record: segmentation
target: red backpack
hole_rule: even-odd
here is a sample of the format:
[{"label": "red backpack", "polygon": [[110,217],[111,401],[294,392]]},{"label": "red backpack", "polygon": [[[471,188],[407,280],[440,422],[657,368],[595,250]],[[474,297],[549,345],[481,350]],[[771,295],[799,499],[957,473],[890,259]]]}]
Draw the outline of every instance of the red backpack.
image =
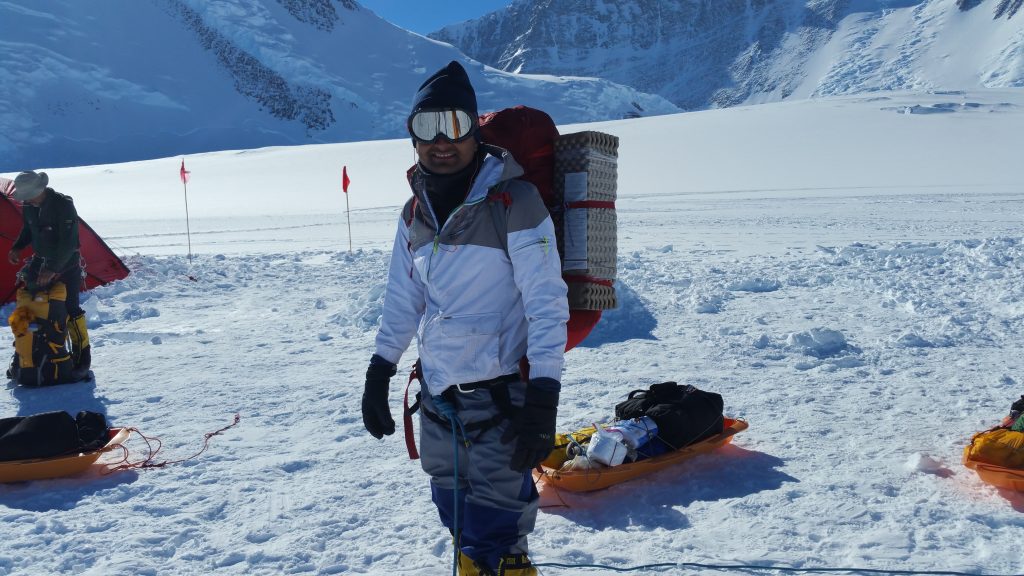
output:
[{"label": "red backpack", "polygon": [[[567,208],[595,208],[591,203],[566,204],[559,195],[555,185],[556,171],[556,143],[560,137],[558,130],[550,116],[543,111],[521,105],[482,115],[479,120],[482,141],[508,150],[526,172],[522,178],[537,187],[554,222],[559,253],[564,258],[562,237],[564,217]],[[579,286],[590,286],[614,293],[613,281],[571,272],[563,272],[563,277],[570,286],[570,318],[567,326],[568,338],[566,350],[573,348],[587,336],[600,319],[602,311],[598,309],[586,309],[573,306],[573,294],[579,291]],[[614,210],[614,203],[604,203],[596,209]]]},{"label": "red backpack", "polygon": [[553,188],[555,173],[555,142],[559,136],[557,128],[550,116],[542,111],[520,105],[480,116],[479,121],[481,140],[508,150],[519,165],[523,167],[525,173],[522,178],[533,184],[539,191],[549,211],[558,211],[560,202],[555,199]]}]

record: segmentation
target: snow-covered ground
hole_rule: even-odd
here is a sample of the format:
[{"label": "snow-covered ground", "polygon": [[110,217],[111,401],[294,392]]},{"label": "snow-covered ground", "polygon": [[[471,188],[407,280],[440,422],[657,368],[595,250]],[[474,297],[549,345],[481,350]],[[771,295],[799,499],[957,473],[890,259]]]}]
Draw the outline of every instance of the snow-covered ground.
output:
[{"label": "snow-covered ground", "polygon": [[[744,564],[1006,574],[1024,572],[1024,495],[997,491],[959,463],[970,434],[995,424],[1024,391],[1024,176],[1019,167],[1024,126],[1024,90],[960,94],[889,94],[749,107],[587,126],[620,135],[619,309],[608,313],[585,343],[568,354],[558,423],[564,431],[607,418],[629,391],[669,379],[722,393],[728,415],[748,420],[751,427],[723,449],[647,478],[583,496],[540,487],[544,506],[530,548],[542,574],[612,574],[612,569],[560,568],[549,564],[601,564],[619,568],[654,563]],[[242,418],[195,461],[157,469],[0,486],[0,574],[445,574],[451,571],[451,541],[438,522],[422,470],[406,456],[400,433],[379,442],[363,431],[358,401],[381,307],[386,264],[412,152],[407,140],[190,155],[189,240],[177,159],[49,171],[54,187],[75,197],[80,212],[128,263],[134,273],[124,281],[94,290],[87,299],[97,382],[34,390],[8,385],[0,400],[0,417],[60,409],[105,411],[112,423],[162,438],[166,458],[189,456],[202,445],[203,434]],[[349,168],[353,250],[349,252],[340,166]],[[399,416],[402,375],[392,383],[393,413]],[[402,361],[402,374],[416,356],[412,349]],[[134,457],[146,447],[133,439]]]}]

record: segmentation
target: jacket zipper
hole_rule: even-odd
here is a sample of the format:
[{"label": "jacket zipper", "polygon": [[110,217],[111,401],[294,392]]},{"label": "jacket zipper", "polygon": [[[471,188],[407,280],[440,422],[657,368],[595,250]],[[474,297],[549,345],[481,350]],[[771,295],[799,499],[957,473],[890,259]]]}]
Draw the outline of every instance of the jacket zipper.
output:
[{"label": "jacket zipper", "polygon": [[544,236],[535,241],[520,247],[515,250],[517,252],[525,249],[539,244],[543,246],[543,250],[546,255],[550,252],[551,244],[550,237]]},{"label": "jacket zipper", "polygon": [[[430,205],[430,209],[435,222],[436,229],[430,259],[428,262],[427,280],[429,280],[433,268],[432,264],[433,256],[438,253],[441,233],[444,227],[448,225],[448,223],[452,222],[453,218],[467,203],[464,202],[452,210],[443,226],[437,226],[437,217]],[[475,205],[478,201],[470,203]]]}]

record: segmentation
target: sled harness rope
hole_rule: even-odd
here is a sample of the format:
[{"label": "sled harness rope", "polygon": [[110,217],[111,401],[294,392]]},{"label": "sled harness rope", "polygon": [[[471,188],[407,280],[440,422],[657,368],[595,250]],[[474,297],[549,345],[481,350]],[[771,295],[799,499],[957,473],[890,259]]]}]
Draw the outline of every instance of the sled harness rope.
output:
[{"label": "sled harness rope", "polygon": [[987,574],[945,570],[895,570],[841,567],[817,567],[801,568],[781,566],[750,564],[714,564],[690,562],[648,564],[628,567],[617,567],[599,564],[571,564],[546,562],[532,564],[538,568],[546,567],[555,568],[590,568],[608,570],[616,572],[635,572],[652,570],[661,571],[671,568],[691,568],[713,570],[768,571],[792,573],[842,573],[863,574],[927,576],[1024,576],[1020,574]]},{"label": "sled harness rope", "polygon": [[130,433],[134,433],[141,437],[147,446],[147,455],[144,459],[134,462],[129,461],[129,449],[122,444],[117,446],[124,452],[121,460],[113,463],[101,473],[105,475],[110,474],[116,471],[132,469],[161,468],[171,464],[177,464],[197,458],[207,449],[211,438],[239,424],[241,415],[236,413],[231,424],[214,431],[205,434],[202,448],[194,454],[185,458],[155,462],[153,460],[162,448],[162,441],[157,437],[146,436],[136,428],[126,428]]}]

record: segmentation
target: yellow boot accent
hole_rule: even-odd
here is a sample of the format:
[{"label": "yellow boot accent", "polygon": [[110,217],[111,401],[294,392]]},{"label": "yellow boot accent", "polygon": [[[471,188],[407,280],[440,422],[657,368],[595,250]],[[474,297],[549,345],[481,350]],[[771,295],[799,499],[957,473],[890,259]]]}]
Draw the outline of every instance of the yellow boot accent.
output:
[{"label": "yellow boot accent", "polygon": [[9,324],[15,338],[15,348],[19,361],[19,368],[33,368],[32,355],[33,339],[34,335],[30,328],[31,323],[36,319],[35,313],[28,307],[20,305],[14,309],[8,320]]},{"label": "yellow boot accent", "polygon": [[72,345],[73,352],[77,356],[80,351],[90,346],[89,338],[87,328],[85,315],[83,314],[70,319],[68,329]]},{"label": "yellow boot accent", "polygon": [[526,554],[511,554],[501,558],[498,568],[497,576],[538,576],[538,571],[532,564]]},{"label": "yellow boot accent", "polygon": [[481,574],[480,569],[474,561],[460,551],[457,552],[458,558],[458,576],[480,576]]}]

